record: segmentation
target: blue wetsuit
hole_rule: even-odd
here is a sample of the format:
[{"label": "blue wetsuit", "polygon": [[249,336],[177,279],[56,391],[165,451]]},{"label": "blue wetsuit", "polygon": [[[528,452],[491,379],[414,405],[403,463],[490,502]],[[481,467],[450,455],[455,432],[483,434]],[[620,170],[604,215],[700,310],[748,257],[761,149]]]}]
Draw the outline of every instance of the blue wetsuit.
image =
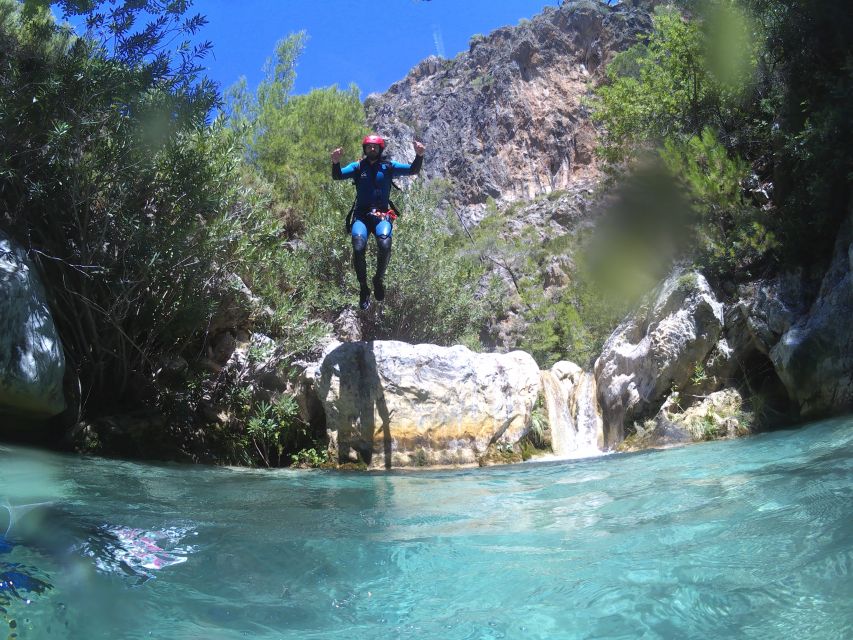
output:
[{"label": "blue wetsuit", "polygon": [[[414,175],[420,172],[423,160],[423,156],[417,156],[411,164],[407,164],[381,159],[371,163],[366,159],[351,163],[342,168],[340,164],[332,164],[332,178],[337,180],[351,179],[355,181],[357,193],[351,235],[353,247],[353,263],[357,278],[364,292],[367,286],[366,261],[365,255],[369,234],[373,233],[377,240],[377,270],[373,281],[377,291],[381,290],[391,251],[392,222],[388,219],[371,213],[378,212],[383,214],[389,210],[389,201],[393,178],[397,176]],[[377,293],[377,300],[382,298]]]},{"label": "blue wetsuit", "polygon": [[359,162],[353,162],[343,167],[339,164],[332,164],[332,177],[337,180],[346,179],[354,179],[356,183],[356,213],[365,213],[373,209],[388,211],[390,193],[392,186],[392,179],[397,176],[415,175],[420,171],[423,160],[422,156],[417,156],[412,164],[406,164],[380,159],[372,164],[365,159]]}]

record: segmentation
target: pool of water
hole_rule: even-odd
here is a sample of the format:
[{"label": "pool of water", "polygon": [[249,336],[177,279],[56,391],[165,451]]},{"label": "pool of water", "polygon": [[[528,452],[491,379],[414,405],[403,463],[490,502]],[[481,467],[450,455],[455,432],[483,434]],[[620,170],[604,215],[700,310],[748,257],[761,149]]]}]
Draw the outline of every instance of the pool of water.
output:
[{"label": "pool of water", "polygon": [[0,623],[0,637],[15,633],[17,638],[323,639],[371,637],[449,640],[507,638],[851,638],[853,628],[853,418],[820,422],[801,429],[671,450],[474,470],[376,474],[254,470],[155,465],[56,455],[0,445],[0,536]]}]

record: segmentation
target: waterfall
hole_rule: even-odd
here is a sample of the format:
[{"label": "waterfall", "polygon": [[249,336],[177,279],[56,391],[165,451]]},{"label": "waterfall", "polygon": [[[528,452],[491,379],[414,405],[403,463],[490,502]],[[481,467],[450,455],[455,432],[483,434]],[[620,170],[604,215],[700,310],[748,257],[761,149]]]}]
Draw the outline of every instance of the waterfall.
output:
[{"label": "waterfall", "polygon": [[557,455],[566,455],[569,450],[571,437],[569,432],[574,430],[572,418],[569,412],[569,405],[562,386],[556,376],[550,371],[542,370],[540,374],[549,424],[551,432],[551,444],[553,452]]},{"label": "waterfall", "polygon": [[552,449],[555,455],[562,458],[577,458],[601,455],[603,446],[602,422],[597,405],[595,380],[592,374],[584,372],[578,366],[568,362],[559,362],[550,370],[540,372],[541,379],[552,439]]},{"label": "waterfall", "polygon": [[582,455],[597,455],[601,453],[604,445],[603,430],[603,422],[600,415],[597,399],[597,386],[593,374],[588,372],[581,372],[579,379],[570,398],[570,413],[575,417],[576,435],[576,451]]}]

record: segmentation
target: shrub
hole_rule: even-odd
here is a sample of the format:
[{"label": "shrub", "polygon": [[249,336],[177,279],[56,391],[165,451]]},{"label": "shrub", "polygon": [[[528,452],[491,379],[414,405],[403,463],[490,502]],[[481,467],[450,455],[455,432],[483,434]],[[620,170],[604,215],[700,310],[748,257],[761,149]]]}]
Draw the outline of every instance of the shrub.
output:
[{"label": "shrub", "polygon": [[27,248],[41,270],[71,368],[80,376],[83,395],[95,404],[122,399],[132,377],[144,378],[159,351],[185,347],[208,317],[224,277],[234,226],[225,214],[236,193],[233,169],[238,160],[232,138],[218,125],[208,129],[204,122],[216,96],[205,81],[195,82],[195,71],[187,57],[173,69],[168,51],[146,58],[159,44],[157,28],[136,40],[134,52],[117,45],[110,52],[97,41],[78,39],[41,10],[22,15],[18,3],[0,0],[0,127],[4,132],[3,156],[0,165],[2,224]]},{"label": "shrub", "polygon": [[328,453],[325,449],[318,450],[315,448],[310,448],[306,449],[302,449],[291,457],[292,466],[315,468],[323,467],[329,463],[329,458]]},{"label": "shrub", "polygon": [[255,406],[252,415],[246,420],[246,434],[249,457],[256,458],[267,467],[280,466],[283,453],[288,450],[293,450],[301,435],[305,435],[305,429],[298,417],[298,407],[293,397],[284,394],[272,403],[260,402]]},{"label": "shrub", "polygon": [[[755,65],[756,45],[749,36],[750,27],[745,14],[732,4],[709,13],[704,20],[685,20],[677,9],[658,7],[653,18],[654,29],[644,41],[617,55],[607,69],[607,82],[596,90],[596,98],[593,103],[594,117],[606,128],[601,153],[610,161],[620,160],[651,143],[657,144],[668,138],[699,135],[706,126],[732,131],[744,125],[742,104],[745,95],[751,88]],[[737,44],[721,48],[722,37],[736,40]]]}]

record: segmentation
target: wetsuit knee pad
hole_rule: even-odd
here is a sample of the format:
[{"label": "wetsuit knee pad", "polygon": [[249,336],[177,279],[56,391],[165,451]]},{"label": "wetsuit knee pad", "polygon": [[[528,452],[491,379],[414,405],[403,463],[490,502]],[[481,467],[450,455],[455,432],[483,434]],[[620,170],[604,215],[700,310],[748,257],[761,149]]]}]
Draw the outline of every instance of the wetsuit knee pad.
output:
[{"label": "wetsuit knee pad", "polygon": [[393,228],[391,223],[386,220],[382,220],[376,225],[375,234],[378,240],[386,238],[390,240],[392,233]]},{"label": "wetsuit knee pad", "polygon": [[367,245],[368,233],[369,233],[367,228],[363,221],[357,219],[353,221],[351,232],[351,237],[354,250],[359,251],[364,251]]}]

